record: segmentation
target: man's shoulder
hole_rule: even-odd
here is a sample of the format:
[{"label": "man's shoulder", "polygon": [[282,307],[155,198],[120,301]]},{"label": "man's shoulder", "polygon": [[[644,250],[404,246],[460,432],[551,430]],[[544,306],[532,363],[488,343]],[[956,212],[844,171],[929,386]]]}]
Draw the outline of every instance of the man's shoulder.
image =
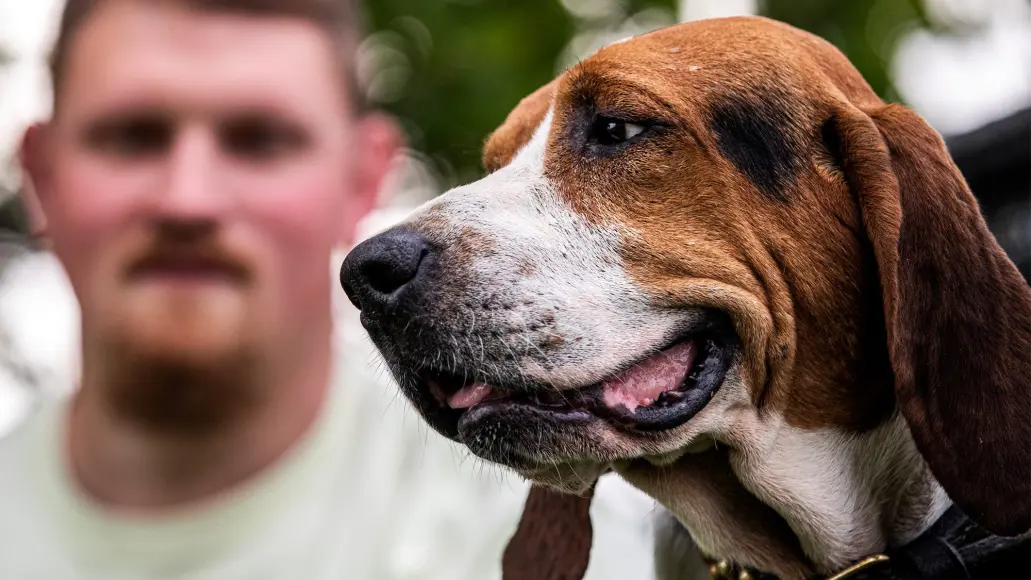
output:
[{"label": "man's shoulder", "polygon": [[39,455],[43,450],[44,423],[50,419],[53,413],[43,406],[36,406],[0,437],[0,505],[10,504],[29,485],[26,480],[30,478],[35,469],[44,458]]},{"label": "man's shoulder", "polygon": [[65,401],[61,398],[43,398],[36,402],[20,421],[0,438],[0,511],[6,511],[16,504],[26,505],[28,498],[37,497],[43,484],[54,475],[52,467],[57,463],[59,450],[58,442],[61,414]]},{"label": "man's shoulder", "polygon": [[49,416],[45,408],[36,408],[0,439],[0,577],[34,577],[27,570],[35,570],[44,563],[39,562],[41,542],[53,544],[52,535],[44,533],[45,526],[43,514],[44,502],[41,496],[44,485],[43,468],[48,460],[44,455],[45,449],[43,424]]},{"label": "man's shoulder", "polygon": [[[26,442],[31,436],[34,422],[38,420],[39,409],[29,412],[5,425],[5,429],[0,435],[0,464],[9,465],[19,453],[19,449],[25,446]],[[6,469],[0,469],[0,482],[10,472]]]}]

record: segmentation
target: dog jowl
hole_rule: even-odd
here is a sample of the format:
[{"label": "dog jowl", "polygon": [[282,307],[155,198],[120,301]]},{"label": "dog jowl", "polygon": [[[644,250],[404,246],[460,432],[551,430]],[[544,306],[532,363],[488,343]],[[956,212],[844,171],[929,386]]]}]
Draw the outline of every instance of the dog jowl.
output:
[{"label": "dog jowl", "polygon": [[522,101],[485,144],[486,177],[441,195],[394,228],[361,244],[345,260],[340,280],[401,388],[431,426],[486,460],[504,464],[540,483],[579,493],[611,469],[661,502],[678,518],[702,550],[792,578],[832,571],[861,557],[914,539],[953,503],[991,531],[1016,535],[1031,527],[1031,321],[1031,291],[988,231],[969,190],[936,133],[913,112],[881,101],[842,54],[824,40],[759,17],[686,23],[604,48]]}]

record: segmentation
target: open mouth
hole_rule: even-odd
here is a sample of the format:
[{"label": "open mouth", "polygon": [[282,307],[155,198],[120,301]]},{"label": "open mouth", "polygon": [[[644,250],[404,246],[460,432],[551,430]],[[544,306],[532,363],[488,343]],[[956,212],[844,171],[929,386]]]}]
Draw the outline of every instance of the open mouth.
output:
[{"label": "open mouth", "polygon": [[643,357],[598,383],[580,388],[559,390],[545,386],[531,391],[514,389],[463,378],[452,373],[424,372],[422,376],[426,387],[439,406],[437,418],[442,421],[444,430],[454,437],[499,414],[530,410],[539,415],[548,415],[552,420],[564,422],[584,422],[602,420],[624,430],[639,431],[654,431],[674,428],[688,421],[704,407],[720,387],[732,361],[734,340],[722,333],[709,333],[680,339],[667,347]]}]

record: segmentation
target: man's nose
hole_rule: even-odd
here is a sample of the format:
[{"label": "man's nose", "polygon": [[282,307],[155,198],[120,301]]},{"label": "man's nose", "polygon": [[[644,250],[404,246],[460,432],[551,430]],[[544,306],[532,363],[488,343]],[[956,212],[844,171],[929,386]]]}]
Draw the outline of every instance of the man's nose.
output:
[{"label": "man's nose", "polygon": [[219,153],[217,144],[211,135],[201,128],[188,127],[183,129],[172,144],[167,155],[162,183],[158,185],[162,193],[156,197],[159,212],[164,218],[187,221],[207,221],[217,219],[227,208],[231,201],[221,187],[218,167]]},{"label": "man's nose", "polygon": [[381,309],[389,305],[424,273],[435,251],[431,244],[420,234],[410,230],[400,228],[385,232],[369,239],[355,247],[344,260],[340,274],[340,281],[347,296],[356,307],[364,311]]}]

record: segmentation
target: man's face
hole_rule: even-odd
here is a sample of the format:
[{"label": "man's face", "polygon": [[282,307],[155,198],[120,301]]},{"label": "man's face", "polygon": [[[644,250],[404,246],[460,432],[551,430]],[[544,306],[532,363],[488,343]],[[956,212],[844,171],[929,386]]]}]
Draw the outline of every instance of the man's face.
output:
[{"label": "man's face", "polygon": [[136,0],[108,0],[76,34],[70,46],[54,121],[26,139],[24,155],[54,250],[65,267],[81,305],[85,343],[127,345],[138,355],[201,366],[246,352],[261,357],[294,353],[328,336],[331,287],[330,253],[335,244],[349,242],[357,222],[370,208],[393,151],[392,128],[382,119],[355,119],[330,37],[314,25],[298,19],[201,12],[177,5]]}]

